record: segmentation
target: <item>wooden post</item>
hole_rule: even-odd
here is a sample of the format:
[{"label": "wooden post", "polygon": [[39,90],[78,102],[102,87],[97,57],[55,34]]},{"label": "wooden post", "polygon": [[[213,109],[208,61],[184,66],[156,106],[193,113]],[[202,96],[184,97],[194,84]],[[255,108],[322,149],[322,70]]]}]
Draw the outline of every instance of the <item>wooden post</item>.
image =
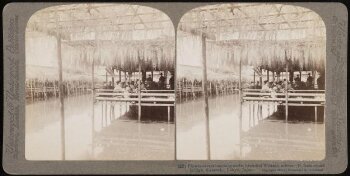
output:
[{"label": "wooden post", "polygon": [[317,113],[317,106],[315,106],[315,123],[317,123],[318,114]]},{"label": "wooden post", "polygon": [[[240,103],[239,112],[239,130],[240,146],[240,158],[242,154],[242,133],[241,135],[242,131],[242,105],[243,101],[242,96],[242,74],[241,76],[242,72],[242,59],[240,56],[239,67],[239,99]],[[242,54],[239,55],[242,56]],[[241,51],[242,53],[242,48]],[[255,71],[254,72],[255,74]],[[254,83],[255,85],[255,82]]]},{"label": "wooden post", "polygon": [[310,87],[315,88],[316,72],[314,69],[312,72],[312,78],[313,78],[312,82],[312,86]]},{"label": "wooden post", "polygon": [[104,115],[104,101],[101,101],[101,129],[103,127]]},{"label": "wooden post", "polygon": [[[288,120],[288,82],[286,78],[285,85],[285,91],[286,89],[285,94],[286,98],[285,109],[285,120],[287,124]],[[286,59],[286,75],[288,72],[288,64],[289,66],[287,58],[287,56]]]},{"label": "wooden post", "polygon": [[121,70],[119,68],[118,72],[119,70],[119,82],[121,82]]},{"label": "wooden post", "polygon": [[[94,110],[95,98],[95,86],[94,69],[94,63],[95,65],[94,61],[95,59],[93,55],[92,57],[92,65],[91,70],[92,74],[91,72],[92,86],[92,101],[93,99],[92,104],[92,126],[91,124],[92,128],[91,130],[92,136],[92,154],[94,154],[94,147],[95,131],[95,120],[94,116],[95,112]],[[95,33],[95,39],[96,45],[95,52],[99,51],[98,50],[99,45],[98,42],[97,37],[97,33]]]},{"label": "wooden post", "polygon": [[34,100],[34,89],[33,84],[34,80],[31,80],[30,86],[31,90],[31,96],[33,102]]},{"label": "wooden post", "polygon": [[272,80],[274,83],[275,79],[275,73],[276,72],[272,71],[272,78],[273,76]]},{"label": "wooden post", "polygon": [[203,94],[205,102],[205,108],[206,126],[206,130],[207,148],[207,157],[209,161],[211,159],[210,152],[210,133],[209,116],[209,110],[207,88],[206,84],[207,80],[207,76],[206,59],[206,39],[204,34],[202,34],[202,64],[203,70],[202,68],[203,74],[203,80],[202,82]]},{"label": "wooden post", "polygon": [[269,70],[267,70],[267,80],[269,83]]},{"label": "wooden post", "polygon": [[167,110],[168,108],[168,124],[170,121],[170,106],[168,106]]},{"label": "wooden post", "polygon": [[262,87],[262,68],[260,66],[260,75],[259,77],[260,85],[258,86]]},{"label": "wooden post", "polygon": [[62,64],[61,45],[61,35],[58,31],[57,33],[57,55],[59,70],[59,92],[60,104],[61,122],[61,144],[62,152],[61,154],[62,160],[65,160],[65,126],[64,107],[64,99],[63,90],[62,71]]},{"label": "wooden post", "polygon": [[254,71],[253,74],[254,72],[253,77],[254,87],[255,89],[255,81],[256,83],[255,78],[255,69]]},{"label": "wooden post", "polygon": [[212,82],[210,82],[209,89],[209,93],[211,96],[212,90]]},{"label": "wooden post", "polygon": [[55,96],[55,98],[57,93],[56,86],[55,82],[53,82],[54,96]]},{"label": "wooden post", "polygon": [[194,85],[194,81],[192,81],[191,84],[191,89],[193,98],[195,98],[195,94]]},{"label": "wooden post", "polygon": [[[139,88],[138,95],[139,93],[138,98],[138,120],[140,123],[141,117],[141,88],[140,90],[141,86],[141,81],[139,81],[138,84],[139,84],[138,87],[139,87],[138,90]],[[139,75],[137,76],[139,76],[139,80],[140,80],[142,79],[141,76],[141,66],[140,57],[138,60],[138,71]]]},{"label": "wooden post", "polygon": [[92,69],[91,67],[92,71],[92,101],[93,99],[92,104],[92,120],[91,118],[92,122],[92,132],[91,130],[92,134],[92,154],[94,150],[94,138],[95,126],[94,122],[95,123],[94,115],[95,113],[94,109],[95,97],[94,79],[94,58],[92,58]]},{"label": "wooden post", "polygon": [[154,73],[153,75],[153,70],[151,70],[151,77],[153,82],[153,77]]},{"label": "wooden post", "polygon": [[112,70],[113,74],[111,78],[112,80],[112,84],[113,88],[115,84],[114,81],[115,83],[114,78],[114,74],[115,76],[114,72],[114,68],[112,68]]}]

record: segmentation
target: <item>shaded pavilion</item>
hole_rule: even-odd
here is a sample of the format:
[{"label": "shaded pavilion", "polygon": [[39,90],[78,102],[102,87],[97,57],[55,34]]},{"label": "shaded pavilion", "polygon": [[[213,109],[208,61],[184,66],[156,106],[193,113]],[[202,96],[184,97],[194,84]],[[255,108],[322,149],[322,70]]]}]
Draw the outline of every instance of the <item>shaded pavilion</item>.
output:
[{"label": "shaded pavilion", "polygon": [[[205,109],[207,121],[207,155],[210,160],[209,131],[209,113],[207,91],[206,83],[208,70],[220,69],[221,71],[230,70],[238,70],[239,78],[239,93],[242,105],[243,100],[242,77],[242,66],[253,66],[254,72],[260,75],[260,84],[262,80],[261,74],[263,69],[272,73],[274,80],[275,74],[279,77],[282,74],[288,75],[291,82],[295,71],[311,71],[314,76],[316,71],[324,75],[325,70],[326,48],[326,29],[322,19],[318,14],[309,9],[292,5],[277,4],[271,3],[267,4],[259,3],[233,3],[226,4],[210,5],[194,9],[185,14],[182,18],[178,27],[178,46],[187,41],[192,41],[192,49],[187,49],[187,51],[198,52],[192,55],[196,62],[189,63],[202,68],[203,93],[205,101]],[[185,51],[178,49],[178,58],[177,63],[185,64],[189,52]],[[286,120],[288,116],[288,96],[293,96],[286,91],[283,100],[285,102]]]},{"label": "shaded pavilion", "polygon": [[31,16],[26,28],[26,64],[39,65],[45,63],[48,59],[53,60],[46,64],[51,66],[52,72],[56,72],[58,76],[52,79],[58,80],[59,84],[59,94],[61,105],[61,128],[62,146],[63,150],[61,158],[65,159],[64,142],[64,122],[63,79],[69,78],[70,74],[64,75],[66,70],[74,70],[91,75],[92,91],[95,96],[96,68],[101,67],[105,67],[106,77],[111,76],[114,84],[114,78],[121,80],[121,71],[130,75],[137,73],[140,79],[145,76],[147,71],[174,71],[175,48],[174,27],[168,16],[156,9],[143,6],[128,4],[110,4],[106,3],[96,4],[90,4],[74,4],[49,7],[38,11]]}]

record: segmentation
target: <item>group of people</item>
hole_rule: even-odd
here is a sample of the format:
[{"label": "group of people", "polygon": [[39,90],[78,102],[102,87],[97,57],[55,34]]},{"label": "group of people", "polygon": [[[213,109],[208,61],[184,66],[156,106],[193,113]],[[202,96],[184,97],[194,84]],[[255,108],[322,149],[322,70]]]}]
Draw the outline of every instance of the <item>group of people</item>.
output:
[{"label": "group of people", "polygon": [[[263,93],[264,92],[284,92],[286,89],[291,90],[311,90],[315,89],[314,82],[314,78],[310,75],[312,74],[308,73],[308,76],[305,82],[301,80],[300,76],[298,74],[294,80],[295,81],[288,81],[285,79],[282,81],[276,81],[268,82],[266,79],[261,86],[258,80],[256,83],[252,82],[251,83],[249,87],[249,88],[254,89],[261,89]],[[319,90],[324,90],[324,77],[322,73],[317,80],[317,86]]]},{"label": "group of people", "polygon": [[113,86],[112,82],[110,81],[108,85],[106,84],[102,87],[105,89],[112,89],[116,92],[136,93],[140,91],[141,90],[163,90],[168,89],[173,90],[174,88],[174,79],[173,74],[169,80],[169,88],[167,88],[166,79],[163,75],[164,74],[160,73],[159,81],[157,82],[153,81],[153,79],[150,74],[147,79],[144,81],[137,79],[136,81],[132,81],[128,80],[124,82],[120,81],[117,81],[115,85]]},{"label": "group of people", "polygon": [[269,82],[266,80],[265,79],[264,83],[261,88],[261,92],[265,92],[278,93],[283,93],[287,90],[294,90],[293,86],[292,86],[291,82],[287,81],[284,78],[284,81],[279,81]]},{"label": "group of people", "polygon": [[[158,82],[155,82],[151,76],[152,75],[148,75],[148,78],[146,78],[145,85],[147,90],[163,90],[167,89],[166,78],[166,76],[165,78],[161,72],[160,75]],[[173,74],[172,74],[169,80],[169,88],[170,90],[174,90],[174,78]]]}]

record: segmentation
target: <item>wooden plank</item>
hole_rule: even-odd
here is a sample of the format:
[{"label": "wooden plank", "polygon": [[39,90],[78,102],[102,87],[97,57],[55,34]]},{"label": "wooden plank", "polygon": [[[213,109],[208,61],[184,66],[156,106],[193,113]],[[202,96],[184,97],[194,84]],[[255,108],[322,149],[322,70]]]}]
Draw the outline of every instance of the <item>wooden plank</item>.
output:
[{"label": "wooden plank", "polygon": [[155,104],[151,103],[153,104],[149,103],[141,103],[141,106],[154,106],[154,107],[158,106],[163,107],[163,106],[165,107],[172,106],[176,106],[173,104]]},{"label": "wooden plank", "polygon": [[175,91],[173,90],[142,90],[142,92],[174,92],[175,94]]},{"label": "wooden plank", "polygon": [[[110,97],[96,97],[96,100],[105,101],[124,101],[131,102],[133,101],[138,102],[139,99],[137,98],[126,98]],[[141,102],[174,102],[175,100],[175,98],[141,98]]]},{"label": "wooden plank", "polygon": [[[288,90],[288,92],[323,92],[324,94],[325,90]],[[242,89],[243,92],[261,92],[261,89]]]},{"label": "wooden plank", "polygon": [[[244,100],[257,101],[281,101],[283,102],[287,99],[283,98],[272,98],[256,97],[243,97]],[[325,100],[323,99],[313,99],[297,98],[291,98],[287,101],[293,102],[297,101],[304,102],[325,102]]]},{"label": "wooden plank", "polygon": [[[138,97],[136,98],[140,97],[138,94],[131,94],[115,93],[96,93],[96,97],[118,97],[122,98],[131,97]],[[175,95],[173,94],[141,94],[141,98],[142,97],[145,98],[149,98],[153,97],[158,98],[168,98],[175,97]]]},{"label": "wooden plank", "polygon": [[[305,96],[309,97],[322,96],[322,97],[326,95],[322,93],[288,93],[288,97],[295,96]],[[243,92],[243,96],[253,95],[262,96],[270,96],[273,94],[269,92]],[[281,93],[275,93],[273,95],[280,96],[284,96],[287,94]]]}]

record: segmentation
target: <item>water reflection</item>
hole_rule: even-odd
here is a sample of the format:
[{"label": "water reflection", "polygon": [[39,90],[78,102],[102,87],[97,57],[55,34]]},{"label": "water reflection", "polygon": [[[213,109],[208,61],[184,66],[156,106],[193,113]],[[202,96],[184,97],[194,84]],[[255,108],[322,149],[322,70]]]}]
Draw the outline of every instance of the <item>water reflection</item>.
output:
[{"label": "water reflection", "polygon": [[[306,123],[297,123],[293,124],[280,121],[269,120],[268,117],[274,113],[277,109],[276,104],[270,103],[252,103],[244,102],[242,108],[242,121],[239,120],[239,112],[240,104],[238,94],[213,97],[209,97],[210,139],[211,159],[216,160],[233,160],[237,159],[268,160],[280,159],[285,160],[319,160],[323,158],[324,154],[324,125],[320,124]],[[195,100],[182,102],[177,104],[176,139],[177,159],[194,160],[204,160],[207,158],[206,153],[206,141],[205,137],[206,131],[205,126],[204,101],[201,97]]]},{"label": "water reflection", "polygon": [[[107,103],[97,102],[93,105],[92,95],[80,95],[65,98],[65,134],[66,142],[65,151],[67,160],[171,160],[175,158],[174,153],[175,149],[174,138],[174,123],[168,123],[156,122],[138,123],[137,121],[128,119],[126,115],[129,110],[128,104],[124,103]],[[40,101],[26,104],[26,118],[25,155],[27,160],[61,160],[61,154],[62,150],[61,146],[60,115],[60,104],[58,99],[50,99],[46,101]]]}]

